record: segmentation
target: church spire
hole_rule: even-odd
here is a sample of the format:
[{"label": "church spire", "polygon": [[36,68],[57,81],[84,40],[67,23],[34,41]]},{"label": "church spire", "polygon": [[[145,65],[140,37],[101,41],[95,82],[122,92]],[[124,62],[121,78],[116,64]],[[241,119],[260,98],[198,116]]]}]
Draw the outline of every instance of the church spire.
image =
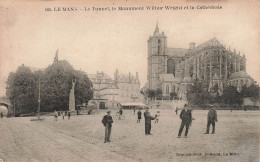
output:
[{"label": "church spire", "polygon": [[154,32],[157,33],[159,33],[158,23],[158,19],[157,22],[156,27]]},{"label": "church spire", "polygon": [[59,50],[57,49],[54,59],[54,63],[57,63],[59,61],[58,58],[58,54]]}]

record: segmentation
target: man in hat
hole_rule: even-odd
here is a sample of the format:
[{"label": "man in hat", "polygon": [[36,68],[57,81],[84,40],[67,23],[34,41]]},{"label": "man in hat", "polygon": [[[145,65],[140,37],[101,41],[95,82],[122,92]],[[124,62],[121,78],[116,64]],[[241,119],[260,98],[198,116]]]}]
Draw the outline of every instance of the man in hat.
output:
[{"label": "man in hat", "polygon": [[137,123],[140,123],[142,113],[139,107],[139,111],[137,113]]},{"label": "man in hat", "polygon": [[110,114],[111,114],[111,111],[109,111],[108,110],[107,115],[104,116],[102,120],[102,122],[105,127],[105,136],[104,143],[108,142],[112,142],[110,140],[111,131],[113,120]]},{"label": "man in hat", "polygon": [[218,120],[217,117],[217,113],[215,109],[214,110],[213,105],[210,105],[210,109],[208,113],[207,120],[207,128],[206,133],[203,134],[209,134],[210,125],[212,124],[213,129],[212,130],[212,134],[216,133],[215,132],[215,122],[219,121]]},{"label": "man in hat", "polygon": [[144,111],[145,123],[145,135],[152,135],[151,132],[151,120],[152,120],[156,119],[150,115],[149,109],[147,106],[145,113]]},{"label": "man in hat", "polygon": [[186,126],[185,137],[186,139],[188,132],[189,126],[191,125],[192,121],[192,115],[191,111],[188,107],[188,104],[186,104],[185,103],[184,108],[181,112],[180,114],[180,118],[182,121],[179,131],[178,136],[179,139],[181,135],[183,130],[184,126]]}]

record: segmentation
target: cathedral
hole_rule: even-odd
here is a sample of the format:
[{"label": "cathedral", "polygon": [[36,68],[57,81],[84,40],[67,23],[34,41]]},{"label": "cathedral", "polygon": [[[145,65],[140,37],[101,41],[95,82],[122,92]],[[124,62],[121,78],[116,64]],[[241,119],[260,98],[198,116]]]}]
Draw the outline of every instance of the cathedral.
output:
[{"label": "cathedral", "polygon": [[150,89],[161,89],[163,93],[163,96],[169,96],[173,91],[180,97],[185,98],[187,92],[187,88],[192,85],[195,79],[202,81],[209,91],[215,86],[217,85],[220,95],[223,90],[223,87],[227,85],[232,85],[236,87],[238,91],[241,91],[243,84],[248,86],[255,82],[246,72],[246,61],[245,54],[241,55],[240,52],[232,51],[228,47],[228,49],[215,38],[213,38],[200,45],[196,46],[194,42],[190,43],[188,49],[180,48],[171,48],[167,47],[167,38],[164,32],[160,32],[157,24],[152,36],[149,37],[148,41],[148,49],[147,88]]}]

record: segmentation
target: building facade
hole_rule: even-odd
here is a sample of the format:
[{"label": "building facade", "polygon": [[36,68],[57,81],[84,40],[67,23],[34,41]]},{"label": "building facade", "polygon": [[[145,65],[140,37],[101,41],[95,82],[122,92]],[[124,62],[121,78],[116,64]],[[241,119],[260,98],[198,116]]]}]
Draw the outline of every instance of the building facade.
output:
[{"label": "building facade", "polygon": [[202,81],[207,86],[209,90],[213,87],[217,85],[220,92],[223,90],[223,86],[228,85],[233,85],[237,87],[240,92],[242,85],[249,85],[255,82],[246,72],[246,61],[245,54],[241,55],[240,52],[232,51],[228,48],[228,49],[215,38],[213,38],[202,44],[196,47],[194,42],[190,43],[188,49],[178,48],[167,48],[167,38],[164,32],[160,32],[157,24],[153,35],[148,38],[148,59],[147,57],[148,66],[147,81],[149,89],[162,89],[164,97],[168,95],[172,92],[176,92],[180,96],[184,97],[187,92],[187,88],[191,85],[195,79]]},{"label": "building facade", "polygon": [[119,74],[119,72],[117,69],[116,72],[114,74],[114,79],[115,83],[118,87],[119,88],[118,95],[118,100],[122,103],[131,102],[142,101],[142,96],[140,92],[140,83],[139,79],[138,72],[136,72],[136,75],[134,75],[130,73],[128,75],[124,74]]},{"label": "building facade", "polygon": [[110,77],[106,74],[103,72],[97,72],[97,74],[88,74],[88,78],[89,78],[93,85],[94,94],[93,95],[93,99],[99,101],[100,107],[101,109],[109,107],[117,107],[118,105],[118,87],[114,82],[111,77]]},{"label": "building facade", "polygon": [[134,74],[129,73],[128,75],[124,74],[119,74],[119,73],[118,69],[114,74],[114,79],[113,79],[109,76],[103,72],[97,72],[97,74],[88,74],[88,77],[92,83],[94,92],[93,99],[97,100],[101,103],[102,107],[112,107],[114,108],[119,107],[120,103],[135,102],[141,101],[144,99],[143,98],[140,92],[140,83],[137,71],[135,76]]}]

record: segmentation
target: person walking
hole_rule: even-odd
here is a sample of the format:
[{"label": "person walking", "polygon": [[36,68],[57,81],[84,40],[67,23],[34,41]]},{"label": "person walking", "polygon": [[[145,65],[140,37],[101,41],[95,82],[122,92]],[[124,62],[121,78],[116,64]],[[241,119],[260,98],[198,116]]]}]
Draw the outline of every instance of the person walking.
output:
[{"label": "person walking", "polygon": [[153,123],[158,123],[159,121],[160,115],[160,111],[157,111],[156,115],[155,116],[155,122]]},{"label": "person walking", "polygon": [[1,118],[3,118],[3,112],[1,112]]},{"label": "person walking", "polygon": [[121,120],[123,112],[121,107],[121,109],[119,111],[119,120]]},{"label": "person walking", "polygon": [[56,122],[58,118],[58,113],[55,109],[54,114],[54,118]]},{"label": "person walking", "polygon": [[188,132],[189,126],[191,125],[192,121],[192,115],[191,111],[188,107],[188,104],[186,104],[185,103],[184,108],[181,112],[180,115],[180,119],[182,120],[178,135],[178,138],[180,138],[183,130],[184,126],[186,126],[185,137],[186,139]]},{"label": "person walking", "polygon": [[151,132],[151,120],[152,120],[156,119],[150,115],[149,109],[148,107],[144,113],[145,121],[145,135],[152,135]]},{"label": "person walking", "polygon": [[68,119],[70,120],[71,115],[71,111],[69,109],[68,114]]},{"label": "person walking", "polygon": [[213,105],[210,105],[210,109],[207,116],[207,128],[206,133],[203,134],[209,134],[210,125],[212,124],[213,129],[212,130],[212,134],[216,133],[215,132],[215,122],[218,122],[217,116],[217,112],[213,107]]},{"label": "person walking", "polygon": [[141,118],[142,113],[139,108],[139,111],[137,113],[137,123],[140,123],[140,121],[142,117]]},{"label": "person walking", "polygon": [[112,111],[108,111],[107,113],[108,114],[104,116],[102,120],[102,122],[105,127],[105,136],[104,143],[108,142],[112,142],[110,140],[110,138],[112,127],[113,120],[111,114],[110,116],[111,112]]},{"label": "person walking", "polygon": [[61,114],[63,118],[64,121],[65,114],[64,110],[63,112],[62,110]]},{"label": "person walking", "polygon": [[178,107],[175,108],[176,116],[178,113]]}]

